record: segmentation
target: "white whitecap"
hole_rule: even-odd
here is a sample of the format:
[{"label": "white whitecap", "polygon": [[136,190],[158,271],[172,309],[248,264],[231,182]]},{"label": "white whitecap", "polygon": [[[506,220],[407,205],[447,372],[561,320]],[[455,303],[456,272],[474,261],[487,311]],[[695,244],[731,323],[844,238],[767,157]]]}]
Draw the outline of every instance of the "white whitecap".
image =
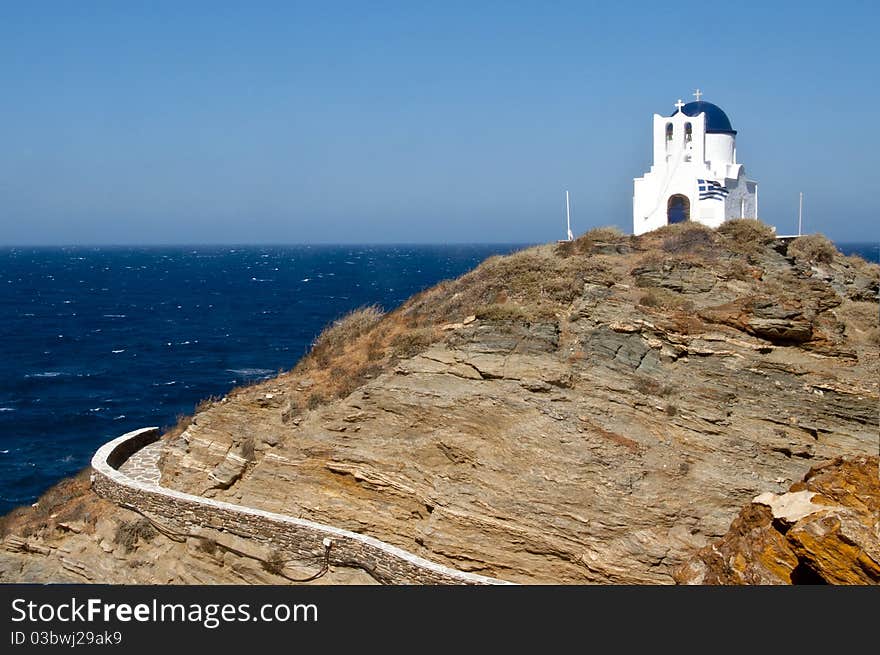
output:
[{"label": "white whitecap", "polygon": [[118,350],[114,350],[110,351],[114,354],[117,354],[125,352],[125,349],[119,349]]}]

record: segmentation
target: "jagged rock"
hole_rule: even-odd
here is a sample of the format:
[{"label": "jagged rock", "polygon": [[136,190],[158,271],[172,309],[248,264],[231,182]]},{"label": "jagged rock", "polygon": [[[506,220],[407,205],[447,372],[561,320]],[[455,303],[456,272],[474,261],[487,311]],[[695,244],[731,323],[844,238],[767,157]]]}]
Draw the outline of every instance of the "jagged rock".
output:
[{"label": "jagged rock", "polygon": [[733,302],[701,310],[698,315],[706,321],[730,326],[777,344],[794,344],[808,342],[813,336],[813,323],[798,307],[788,308],[771,299],[763,298],[742,298]]},{"label": "jagged rock", "polygon": [[237,453],[230,451],[218,465],[216,465],[209,475],[209,479],[214,483],[208,488],[226,489],[239,479],[244,472],[248,464],[248,460]]},{"label": "jagged rock", "polygon": [[750,318],[746,323],[746,330],[750,333],[774,343],[802,343],[810,340],[813,334],[811,322],[800,317],[789,319],[761,318]]},{"label": "jagged rock", "polygon": [[674,264],[660,264],[633,269],[632,273],[638,287],[659,287],[682,293],[704,293],[709,291],[716,285],[717,277],[711,270],[684,262],[678,262]]},{"label": "jagged rock", "polygon": [[812,503],[812,499],[816,494],[810,491],[799,491],[779,495],[767,492],[758,496],[753,500],[753,504],[764,505],[770,508],[773,519],[791,525],[803,518],[828,508]]},{"label": "jagged rock", "polygon": [[792,486],[790,492],[780,495],[769,493],[761,494],[745,507],[722,540],[703,549],[675,573],[677,582],[687,584],[787,584],[810,583],[846,584],[880,584],[880,482],[878,476],[879,457],[841,457],[810,470],[803,481]]}]

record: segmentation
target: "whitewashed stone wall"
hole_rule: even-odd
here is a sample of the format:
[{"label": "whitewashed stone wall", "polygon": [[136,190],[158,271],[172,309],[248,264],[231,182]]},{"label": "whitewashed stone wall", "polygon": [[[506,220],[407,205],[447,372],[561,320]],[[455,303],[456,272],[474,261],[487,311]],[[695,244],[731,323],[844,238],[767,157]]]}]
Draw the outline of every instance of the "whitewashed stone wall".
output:
[{"label": "whitewashed stone wall", "polygon": [[158,428],[144,428],[123,435],[107,443],[98,450],[91,461],[93,469],[92,486],[99,495],[118,504],[131,507],[163,521],[171,527],[185,533],[194,533],[206,528],[230,533],[278,550],[292,558],[323,561],[326,538],[332,542],[329,553],[330,564],[364,569],[383,582],[389,584],[512,584],[501,580],[460,571],[430,561],[372,537],[298,518],[223,502],[137,481],[120,472],[118,468],[126,459],[146,445],[159,439]]}]

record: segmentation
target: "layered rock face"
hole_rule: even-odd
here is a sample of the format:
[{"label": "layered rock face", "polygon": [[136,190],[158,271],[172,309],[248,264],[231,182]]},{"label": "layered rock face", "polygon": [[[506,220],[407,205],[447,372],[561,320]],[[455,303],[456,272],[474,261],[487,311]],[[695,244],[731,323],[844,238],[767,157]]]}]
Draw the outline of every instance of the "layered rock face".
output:
[{"label": "layered rock face", "polygon": [[[877,454],[878,340],[876,295],[880,268],[842,255],[789,256],[758,223],[745,220],[712,232],[697,225],[669,228],[635,238],[599,229],[570,244],[542,246],[485,262],[471,273],[423,292],[384,318],[361,312],[329,328],[295,370],[210,403],[164,439],[161,483],[167,487],[291,515],[367,534],[448,566],[521,583],[673,583],[697,553],[725,534],[742,507],[761,494],[785,494],[811,467],[844,455]],[[687,580],[764,582],[760,574],[738,580],[706,565]],[[850,531],[823,524],[806,532],[800,543]],[[791,552],[794,526],[782,537]],[[856,580],[842,571],[835,583]]]}]

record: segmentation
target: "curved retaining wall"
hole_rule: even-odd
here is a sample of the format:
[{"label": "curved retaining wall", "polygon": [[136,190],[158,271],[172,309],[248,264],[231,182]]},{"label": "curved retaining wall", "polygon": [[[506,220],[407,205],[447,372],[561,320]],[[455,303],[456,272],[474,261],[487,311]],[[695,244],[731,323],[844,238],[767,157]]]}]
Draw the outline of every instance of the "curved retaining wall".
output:
[{"label": "curved retaining wall", "polygon": [[244,537],[299,559],[323,561],[327,539],[331,542],[329,553],[329,564],[363,568],[382,581],[391,584],[512,584],[501,580],[460,571],[430,561],[369,536],[289,516],[219,501],[137,481],[119,471],[118,467],[133,454],[145,446],[159,440],[159,428],[143,428],[123,435],[103,445],[92,458],[93,475],[92,486],[99,495],[118,504],[127,505],[163,520],[181,532],[190,533],[206,527]]}]

